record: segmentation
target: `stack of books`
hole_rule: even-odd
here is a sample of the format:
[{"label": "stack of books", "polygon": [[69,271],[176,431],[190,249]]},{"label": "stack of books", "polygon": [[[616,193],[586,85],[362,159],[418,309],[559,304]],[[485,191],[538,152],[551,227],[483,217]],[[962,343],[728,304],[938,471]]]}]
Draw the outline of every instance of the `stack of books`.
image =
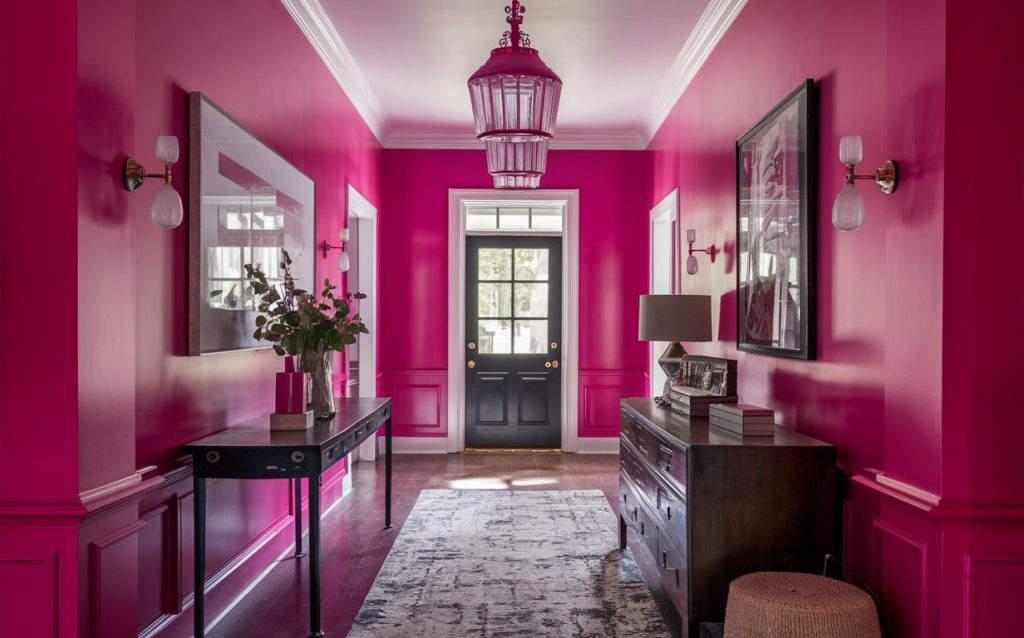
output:
[{"label": "stack of books", "polygon": [[735,403],[733,404],[715,404],[710,407],[709,418],[711,425],[743,436],[774,436],[775,424],[774,413],[772,409],[746,404]]},{"label": "stack of books", "polygon": [[725,396],[704,390],[673,384],[670,393],[670,402],[672,411],[684,416],[703,417],[708,417],[710,406],[722,403],[728,403],[735,404],[738,400],[738,396]]}]

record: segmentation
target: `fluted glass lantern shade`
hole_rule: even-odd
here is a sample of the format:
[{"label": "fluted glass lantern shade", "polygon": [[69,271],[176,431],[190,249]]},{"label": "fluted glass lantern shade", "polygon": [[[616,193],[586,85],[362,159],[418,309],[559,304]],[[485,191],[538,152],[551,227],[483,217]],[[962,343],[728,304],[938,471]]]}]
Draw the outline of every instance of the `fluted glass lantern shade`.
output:
[{"label": "fluted glass lantern shade", "polygon": [[845,136],[840,139],[839,153],[841,162],[845,165],[857,164],[861,162],[863,157],[863,151],[862,138],[859,136]]},{"label": "fluted glass lantern shade", "polygon": [[865,214],[865,209],[863,197],[857,190],[853,183],[847,183],[837,196],[833,205],[832,218],[835,228],[841,231],[854,231],[862,225]]},{"label": "fluted glass lantern shade", "polygon": [[339,253],[337,263],[338,268],[340,272],[345,272],[349,271],[350,267],[350,259],[348,254],[346,250],[342,249]]},{"label": "fluted glass lantern shade", "polygon": [[[520,30],[526,8],[517,0],[513,0],[506,10],[510,27],[484,65],[469,78],[468,83],[477,138],[485,141],[489,168],[498,188],[538,188],[546,158],[547,142],[553,135],[562,84],[561,80],[541,59],[537,50],[530,47],[529,36]],[[508,147],[507,143],[526,143],[534,146],[520,148]],[[498,186],[515,182],[518,186]]]},{"label": "fluted glass lantern shade", "polygon": [[163,164],[173,164],[177,162],[179,158],[179,145],[177,137],[169,135],[165,135],[157,137],[156,152],[157,157]]},{"label": "fluted glass lantern shade", "polygon": [[489,139],[484,142],[487,153],[488,172],[493,176],[495,189],[511,189],[515,188],[534,189],[539,187],[541,177],[545,171],[549,139],[543,139],[536,141],[512,142],[493,139]]},{"label": "fluted glass lantern shade", "polygon": [[170,183],[165,183],[157,192],[151,204],[151,217],[154,224],[163,229],[172,229],[180,225],[183,219],[183,206],[180,196]]},{"label": "fluted glass lantern shade", "polygon": [[686,272],[690,275],[695,275],[698,271],[698,264],[697,259],[695,255],[689,255],[686,261]]}]

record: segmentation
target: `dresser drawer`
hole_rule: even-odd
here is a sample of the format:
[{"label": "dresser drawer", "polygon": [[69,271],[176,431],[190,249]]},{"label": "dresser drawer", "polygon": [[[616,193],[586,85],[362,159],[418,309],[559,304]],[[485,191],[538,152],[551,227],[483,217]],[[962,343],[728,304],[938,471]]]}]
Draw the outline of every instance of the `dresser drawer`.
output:
[{"label": "dresser drawer", "polygon": [[688,566],[686,553],[681,550],[665,539],[664,535],[659,535],[659,554],[655,557],[660,579],[668,596],[683,618],[688,618]]},{"label": "dresser drawer", "polygon": [[631,445],[622,445],[620,449],[620,471],[629,478],[639,491],[649,502],[653,506],[657,496],[657,483],[644,461],[639,458]]},{"label": "dresser drawer", "polygon": [[663,483],[659,481],[656,487],[656,506],[659,519],[658,523],[660,528],[664,531],[664,536],[668,537],[679,547],[685,550],[687,546],[686,503],[675,491],[669,488]]},{"label": "dresser drawer", "polygon": [[622,432],[625,437],[651,464],[656,465],[658,461],[658,453],[659,443],[657,437],[646,429],[636,421],[624,413],[622,416]]},{"label": "dresser drawer", "polygon": [[673,448],[659,442],[658,447],[657,465],[668,476],[676,481],[681,492],[685,495],[687,483],[687,464],[686,449]]}]

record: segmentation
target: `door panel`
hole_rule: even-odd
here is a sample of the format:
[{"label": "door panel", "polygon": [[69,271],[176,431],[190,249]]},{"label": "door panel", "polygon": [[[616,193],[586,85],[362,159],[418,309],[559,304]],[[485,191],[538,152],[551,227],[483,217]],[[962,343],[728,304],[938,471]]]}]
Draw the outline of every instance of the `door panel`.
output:
[{"label": "door panel", "polygon": [[466,238],[466,443],[467,447],[556,447],[560,446],[561,386],[560,361],[562,276],[560,237],[501,237],[471,236]]},{"label": "door panel", "polygon": [[478,422],[495,425],[507,425],[508,401],[507,375],[503,374],[496,375],[492,374],[477,373],[478,390],[477,394]]},{"label": "door panel", "polygon": [[546,425],[550,419],[548,410],[549,402],[549,388],[550,380],[547,375],[539,375],[531,373],[527,375],[520,375],[519,420],[520,425]]}]

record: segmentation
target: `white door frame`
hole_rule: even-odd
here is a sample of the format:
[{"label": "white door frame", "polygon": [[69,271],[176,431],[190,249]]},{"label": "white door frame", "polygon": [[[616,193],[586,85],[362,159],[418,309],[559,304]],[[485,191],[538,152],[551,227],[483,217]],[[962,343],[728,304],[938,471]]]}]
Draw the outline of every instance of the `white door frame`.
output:
[{"label": "white door frame", "polygon": [[500,202],[521,202],[526,206],[535,201],[561,202],[564,207],[563,232],[562,333],[561,372],[562,394],[561,417],[561,450],[573,454],[578,450],[577,406],[578,382],[579,206],[579,190],[493,190],[449,189],[449,291],[448,426],[447,449],[450,454],[465,450],[465,358],[463,345],[465,337],[465,209],[467,205]]},{"label": "white door frame", "polygon": [[[358,271],[361,279],[366,279],[366,282],[360,281],[360,292],[366,293],[369,304],[360,303],[359,313],[370,334],[360,335],[357,345],[359,356],[360,374],[358,392],[359,397],[375,397],[377,393],[377,328],[376,319],[379,300],[378,293],[376,260],[377,248],[377,210],[352,184],[347,184],[346,195],[347,226],[354,222],[358,224],[357,247]],[[360,460],[371,461],[376,458],[376,442],[371,440],[360,446],[359,456]]]},{"label": "white door frame", "polygon": [[[678,220],[678,206],[679,192],[677,187],[650,211],[649,226],[649,293],[664,293],[664,290],[655,291],[655,270],[664,267],[664,263],[656,263],[655,236],[665,236],[660,233],[666,229],[661,224],[666,224],[671,231],[672,223]],[[660,342],[650,342],[649,347],[648,364],[649,394],[660,397],[665,378],[664,373],[658,363],[658,359],[668,344]],[[673,238],[670,250],[671,269],[673,269],[671,289],[671,293],[679,293],[681,289],[679,266],[680,242],[681,235]]]}]

